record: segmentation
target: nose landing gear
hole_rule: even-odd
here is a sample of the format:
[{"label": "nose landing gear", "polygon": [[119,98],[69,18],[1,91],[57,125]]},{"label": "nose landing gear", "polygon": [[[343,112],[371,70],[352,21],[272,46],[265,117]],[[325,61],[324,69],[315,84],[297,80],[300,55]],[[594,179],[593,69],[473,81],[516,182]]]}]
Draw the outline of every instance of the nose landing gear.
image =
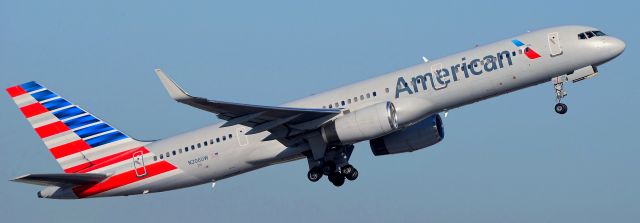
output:
[{"label": "nose landing gear", "polygon": [[556,104],[554,108],[557,114],[564,114],[568,111],[568,107],[565,103],[561,103],[561,99],[568,95],[567,94],[567,93],[564,89],[564,85],[563,87],[564,82],[568,81],[567,75],[563,75],[552,79],[554,86],[556,97],[557,104]]}]

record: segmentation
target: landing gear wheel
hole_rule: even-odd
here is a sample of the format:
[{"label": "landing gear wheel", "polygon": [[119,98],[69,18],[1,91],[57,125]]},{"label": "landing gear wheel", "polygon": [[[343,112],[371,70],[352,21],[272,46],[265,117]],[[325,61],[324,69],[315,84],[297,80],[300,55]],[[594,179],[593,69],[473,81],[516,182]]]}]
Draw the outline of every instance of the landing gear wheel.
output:
[{"label": "landing gear wheel", "polygon": [[338,187],[342,186],[345,182],[345,177],[341,174],[336,172],[329,174],[329,180],[334,186]]},{"label": "landing gear wheel", "polygon": [[314,167],[310,170],[309,171],[307,176],[310,181],[315,182],[316,182],[321,179],[323,175],[322,170],[318,167]]},{"label": "landing gear wheel", "polygon": [[342,176],[343,174],[346,178],[347,179],[351,181],[355,180],[358,176],[358,172],[356,168],[355,168],[351,165],[347,165],[341,168],[341,170]]},{"label": "landing gear wheel", "polygon": [[566,104],[562,103],[558,103],[555,105],[555,109],[556,113],[561,114],[565,114],[567,112],[568,108]]},{"label": "landing gear wheel", "polygon": [[336,168],[336,164],[334,162],[330,161],[325,161],[322,167],[322,171],[324,175],[329,175],[334,172],[335,172]]},{"label": "landing gear wheel", "polygon": [[346,179],[350,180],[351,181],[355,180],[356,179],[357,179],[359,173],[358,173],[357,169],[353,168],[353,170],[350,174],[346,175],[345,174]]}]

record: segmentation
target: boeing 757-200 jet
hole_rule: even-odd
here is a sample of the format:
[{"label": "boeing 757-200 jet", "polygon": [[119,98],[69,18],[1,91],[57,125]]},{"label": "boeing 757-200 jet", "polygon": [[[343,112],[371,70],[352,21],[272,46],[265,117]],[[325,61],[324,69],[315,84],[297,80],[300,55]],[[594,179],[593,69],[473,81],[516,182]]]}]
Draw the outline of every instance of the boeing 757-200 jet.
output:
[{"label": "boeing 757-200 jet", "polygon": [[376,156],[410,152],[432,146],[444,138],[443,125],[439,113],[489,98],[550,81],[554,85],[556,98],[555,112],[562,114],[567,113],[567,106],[560,102],[566,95],[562,84],[581,81],[595,76],[598,72],[597,67],[619,56],[625,49],[625,43],[595,28],[583,26],[561,26],[534,31],[438,59],[420,64],[277,106],[254,105],[222,101],[191,96],[158,68],[155,72],[171,97],[179,102],[214,114],[224,122],[155,141],[138,141],[36,82],[29,82],[11,87],[7,91],[65,173],[32,174],[16,177],[13,181],[44,186],[36,195],[41,198],[72,199],[144,194],[177,189],[215,182],[243,173],[271,165],[306,158],[309,168],[307,178],[314,183],[325,175],[333,185],[339,186],[358,177],[358,170],[348,163],[356,142],[369,141],[372,153]]}]

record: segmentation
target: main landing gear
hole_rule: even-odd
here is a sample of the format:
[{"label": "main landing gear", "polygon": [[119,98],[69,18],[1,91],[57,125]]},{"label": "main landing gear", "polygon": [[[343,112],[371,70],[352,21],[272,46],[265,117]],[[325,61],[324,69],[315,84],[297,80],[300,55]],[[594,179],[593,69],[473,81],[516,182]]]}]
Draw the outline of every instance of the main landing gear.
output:
[{"label": "main landing gear", "polygon": [[328,148],[323,160],[313,160],[308,158],[310,169],[307,175],[308,179],[313,182],[319,181],[323,175],[327,175],[329,180],[334,186],[339,187],[345,183],[345,179],[352,181],[358,178],[358,170],[347,162],[348,161],[353,150],[353,145],[348,145],[346,146],[333,146]]},{"label": "main landing gear", "polygon": [[552,79],[554,86],[556,97],[557,104],[556,104],[554,108],[556,113],[561,114],[565,114],[568,110],[567,104],[561,103],[561,99],[568,95],[567,94],[567,93],[564,89],[564,85],[563,87],[564,82],[568,81],[566,75],[563,75]]}]

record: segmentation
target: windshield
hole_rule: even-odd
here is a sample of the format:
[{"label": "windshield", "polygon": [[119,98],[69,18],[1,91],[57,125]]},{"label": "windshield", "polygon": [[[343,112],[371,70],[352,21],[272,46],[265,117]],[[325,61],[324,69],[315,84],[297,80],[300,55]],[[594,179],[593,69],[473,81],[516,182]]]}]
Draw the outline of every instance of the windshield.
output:
[{"label": "windshield", "polygon": [[589,31],[578,34],[578,39],[589,39],[598,36],[606,36],[606,34],[604,32],[596,30],[592,31]]}]

